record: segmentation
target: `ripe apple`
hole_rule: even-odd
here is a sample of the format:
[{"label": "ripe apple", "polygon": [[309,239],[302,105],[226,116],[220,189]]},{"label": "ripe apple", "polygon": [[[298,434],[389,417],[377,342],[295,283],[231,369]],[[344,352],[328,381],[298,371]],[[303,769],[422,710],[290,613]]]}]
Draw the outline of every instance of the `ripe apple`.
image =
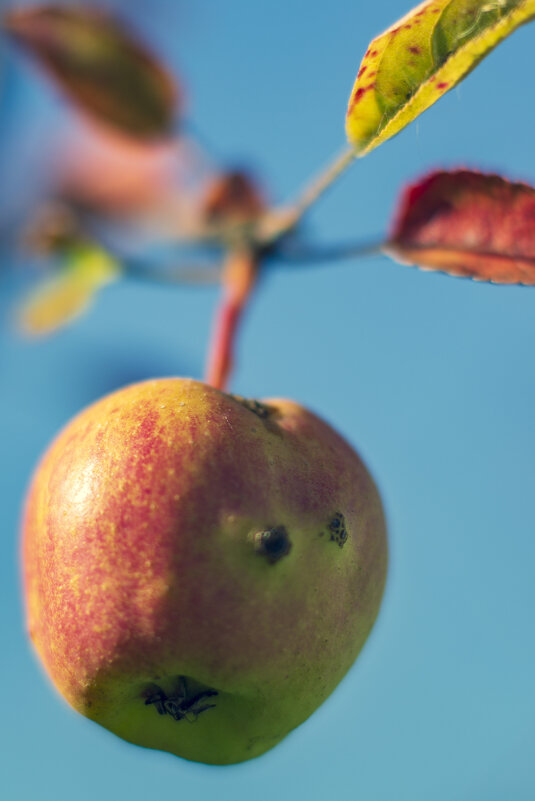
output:
[{"label": "ripe apple", "polygon": [[23,556],[28,623],[32,640],[55,686],[75,709],[128,741],[206,763],[237,763],[264,753],[300,724],[327,698],[354,662],[372,627],[380,605],[387,565],[387,548],[383,513],[376,487],[358,455],[332,428],[306,409],[289,400],[248,401],[188,379],[161,379],[130,386],[97,402],[72,421],[52,444],[37,470],[27,499],[23,537]]}]

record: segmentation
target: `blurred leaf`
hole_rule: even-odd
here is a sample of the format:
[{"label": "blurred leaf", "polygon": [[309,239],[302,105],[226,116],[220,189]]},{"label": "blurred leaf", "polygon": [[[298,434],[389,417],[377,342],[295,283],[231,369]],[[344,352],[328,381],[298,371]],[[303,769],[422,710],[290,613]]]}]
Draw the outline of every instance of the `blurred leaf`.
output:
[{"label": "blurred leaf", "polygon": [[466,170],[447,172],[436,172],[407,188],[401,199],[398,218],[390,239],[384,249],[387,254],[403,262],[414,264],[424,268],[442,270],[452,275],[505,284],[535,285],[535,189],[525,184],[510,182],[497,175],[487,175]]},{"label": "blurred leaf", "polygon": [[232,170],[214,177],[208,184],[204,197],[201,202],[201,213],[204,220],[210,224],[225,223],[242,223],[255,221],[265,209],[265,204],[259,187],[253,177],[243,170]]},{"label": "blurred leaf", "polygon": [[78,125],[71,135],[62,145],[54,175],[57,183],[59,194],[70,202],[101,215],[116,217],[142,214],[159,205],[163,198],[178,190],[178,146],[175,139],[150,142],[128,139],[109,128],[98,128]]},{"label": "blurred leaf", "polygon": [[76,249],[69,254],[67,264],[60,274],[45,281],[26,300],[19,312],[19,323],[22,330],[27,334],[34,336],[42,336],[53,332],[83,313],[88,307],[97,291],[118,278],[120,274],[119,266],[114,260],[101,250],[86,247]]},{"label": "blurred leaf", "polygon": [[461,80],[501,41],[521,25],[535,17],[535,0],[431,0],[421,4],[381,35],[372,41],[365,55],[352,91],[347,113],[346,128],[348,139],[360,155],[364,155],[382,142],[396,134]]},{"label": "blurred leaf", "polygon": [[173,79],[153,56],[125,30],[118,21],[102,12],[78,6],[64,6],[44,5],[9,12],[4,21],[5,28],[33,54],[74,103],[97,120],[119,129],[124,134],[142,139],[160,138],[171,132],[178,92]]}]

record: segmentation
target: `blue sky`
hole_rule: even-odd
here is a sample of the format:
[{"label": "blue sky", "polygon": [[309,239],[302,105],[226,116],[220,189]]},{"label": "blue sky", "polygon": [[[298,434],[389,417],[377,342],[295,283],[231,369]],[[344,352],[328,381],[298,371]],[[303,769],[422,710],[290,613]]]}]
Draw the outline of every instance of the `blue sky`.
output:
[{"label": "blue sky", "polygon": [[[391,566],[380,619],[358,662],[330,699],[306,723],[269,754],[240,766],[213,769],[126,744],[67,709],[41,671],[25,637],[18,566],[18,527],[24,490],[39,455],[58,429],[83,406],[126,383],[160,375],[201,376],[216,288],[119,285],[104,292],[90,313],[67,330],[41,342],[25,342],[12,329],[10,311],[30,281],[24,270],[6,274],[0,295],[0,413],[2,526],[0,604],[4,645],[0,668],[4,693],[0,732],[3,796],[11,801],[111,801],[152,797],[292,799],[299,795],[314,801],[328,797],[374,801],[530,801],[535,795],[532,761],[535,732],[535,647],[533,633],[535,539],[534,290],[489,286],[422,272],[378,257],[330,264],[271,267],[255,298],[243,327],[232,391],[251,397],[289,396],[311,407],[339,429],[362,453],[381,488],[389,523]],[[368,4],[339,0],[326,3],[287,2],[133,0],[116,4],[183,77],[192,118],[222,165],[247,164],[263,178],[272,201],[285,201],[342,146],[345,105],[361,58],[370,39],[409,9],[401,0]],[[527,26],[501,45],[469,78],[401,134],[355,165],[309,217],[306,227],[311,239],[323,243],[379,237],[386,229],[401,185],[435,167],[471,166],[534,183],[532,53],[535,28]],[[46,160],[41,134],[68,120],[54,93],[14,50],[3,47],[4,74],[0,97],[2,212],[7,218]]]}]

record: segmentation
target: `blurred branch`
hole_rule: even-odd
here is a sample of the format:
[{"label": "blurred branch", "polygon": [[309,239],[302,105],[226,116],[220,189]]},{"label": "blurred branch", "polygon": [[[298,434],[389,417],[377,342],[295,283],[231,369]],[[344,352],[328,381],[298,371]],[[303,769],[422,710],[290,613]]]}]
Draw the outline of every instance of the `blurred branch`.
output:
[{"label": "blurred branch", "polygon": [[128,258],[122,261],[123,273],[126,277],[142,282],[168,285],[185,284],[203,286],[220,284],[222,269],[221,265],[212,261],[189,262],[182,265],[176,264],[170,267],[159,269],[142,261]]},{"label": "blurred branch", "polygon": [[379,255],[382,251],[385,243],[381,240],[370,242],[353,242],[328,245],[315,245],[301,244],[276,246],[268,253],[270,257],[288,264],[305,263],[315,263],[360,258],[368,256]]}]

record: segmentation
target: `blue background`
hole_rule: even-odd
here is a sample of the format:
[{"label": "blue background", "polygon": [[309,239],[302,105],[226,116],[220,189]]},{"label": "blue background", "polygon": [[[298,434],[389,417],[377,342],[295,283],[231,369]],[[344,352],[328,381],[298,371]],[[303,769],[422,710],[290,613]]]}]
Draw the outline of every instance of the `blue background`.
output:
[{"label": "blue background", "polygon": [[[289,396],[309,406],[333,423],[361,451],[381,487],[389,522],[391,562],[387,591],[377,626],[354,668],[327,702],[277,748],[257,760],[234,767],[212,768],[130,746],[72,712],[51,689],[25,637],[18,566],[18,532],[21,503],[34,463],[57,430],[84,405],[126,383],[154,376],[180,374],[200,378],[217,288],[122,285],[105,290],[87,317],[49,339],[29,343],[14,333],[10,313],[31,282],[25,270],[9,270],[5,254],[1,289],[0,394],[1,505],[0,610],[2,627],[0,752],[2,796],[10,801],[168,798],[269,799],[365,799],[369,801],[531,801],[535,796],[535,656],[533,611],[535,607],[535,398],[533,289],[481,285],[401,266],[382,258],[269,270],[243,326],[232,390],[251,397]],[[212,144],[222,164],[249,163],[263,176],[273,201],[287,200],[344,142],[343,122],[348,93],[369,40],[408,10],[406,0],[303,2],[129,0],[123,10],[185,80],[193,119]],[[319,242],[374,238],[386,230],[400,185],[435,167],[472,166],[535,183],[532,57],[535,28],[527,26],[493,52],[469,78],[401,134],[355,165],[309,217],[309,235]],[[0,101],[2,226],[9,228],[47,157],[41,134],[68,118],[55,93],[17,52],[3,44]]]}]

